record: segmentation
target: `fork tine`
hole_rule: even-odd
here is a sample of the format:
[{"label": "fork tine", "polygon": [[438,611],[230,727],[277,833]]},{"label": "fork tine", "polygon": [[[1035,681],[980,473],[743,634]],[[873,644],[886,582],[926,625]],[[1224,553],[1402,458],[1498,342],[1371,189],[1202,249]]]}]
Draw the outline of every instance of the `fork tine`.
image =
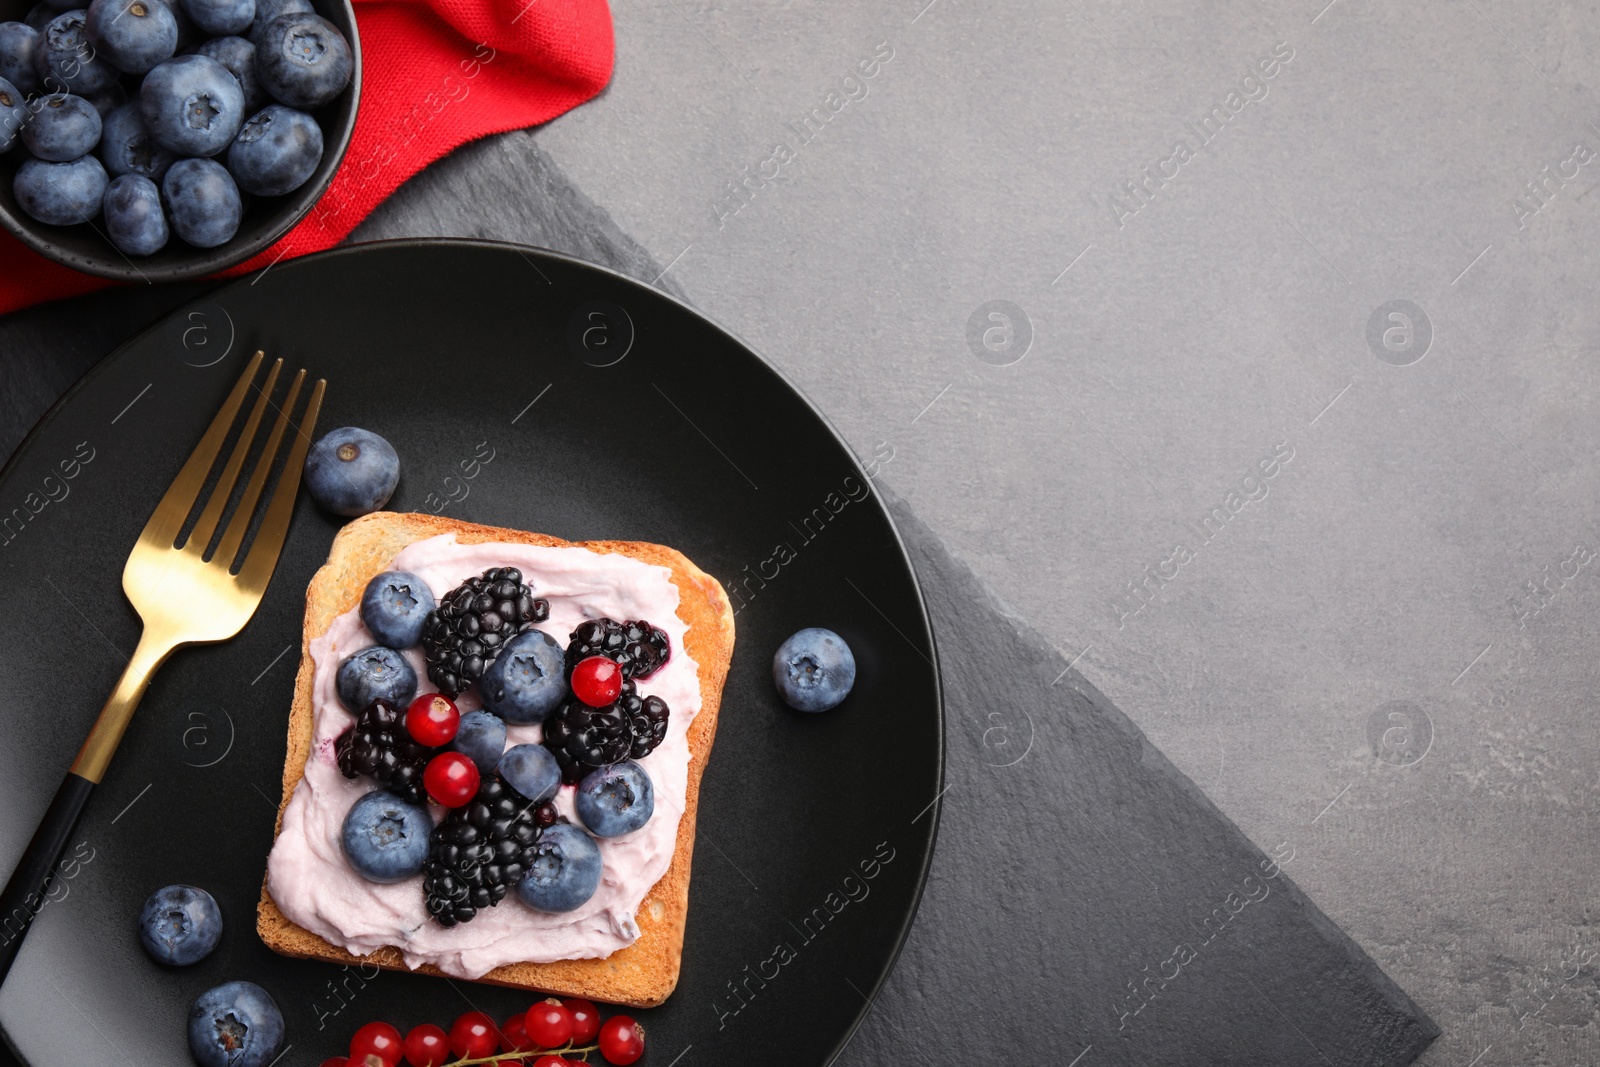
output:
[{"label": "fork tine", "polygon": [[296,374],[283,401],[263,449],[233,516],[227,527],[212,560],[226,568],[231,566],[250,524],[258,500],[273,467],[290,415],[296,404],[306,373],[302,367]]},{"label": "fork tine", "polygon": [[283,361],[280,357],[270,367],[265,382],[257,391],[257,398],[221,474],[184,547],[197,556],[202,556],[209,544],[247,456],[254,443],[257,431],[283,365]]},{"label": "fork tine", "polygon": [[319,378],[315,383],[283,470],[255,539],[236,579],[237,584],[259,595],[265,589],[274,569],[283,545],[295,506],[302,472],[326,386],[325,380]]},{"label": "fork tine", "polygon": [[156,507],[140,536],[140,541],[165,550],[172,548],[181,529],[200,492],[231,427],[250,385],[264,357],[264,353],[258,351],[249,362],[200,441]]}]

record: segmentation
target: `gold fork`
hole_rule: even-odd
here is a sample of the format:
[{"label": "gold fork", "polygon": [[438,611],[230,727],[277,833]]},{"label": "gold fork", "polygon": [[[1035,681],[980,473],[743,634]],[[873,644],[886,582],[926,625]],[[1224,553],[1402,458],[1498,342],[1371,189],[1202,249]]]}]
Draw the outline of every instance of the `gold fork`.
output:
[{"label": "gold fork", "polygon": [[[255,353],[195,449],[153,512],[125,564],[122,587],[144,623],[139,643],[0,897],[0,982],[9,971],[32,920],[42,906],[52,874],[92,790],[99,783],[153,674],[176,648],[189,644],[220,642],[235,636],[256,611],[277,563],[295,505],[301,473],[325,389],[325,380],[316,380],[289,449],[284,469],[264,508],[260,526],[236,574],[232,567],[255,515],[306,375],[303,369],[295,375],[238,502],[214,552],[207,552],[258,432],[284,363],[281,358],[272,364],[261,387],[253,384],[265,354]],[[257,396],[215,485],[188,534],[180,539],[248,394],[254,388]]]}]

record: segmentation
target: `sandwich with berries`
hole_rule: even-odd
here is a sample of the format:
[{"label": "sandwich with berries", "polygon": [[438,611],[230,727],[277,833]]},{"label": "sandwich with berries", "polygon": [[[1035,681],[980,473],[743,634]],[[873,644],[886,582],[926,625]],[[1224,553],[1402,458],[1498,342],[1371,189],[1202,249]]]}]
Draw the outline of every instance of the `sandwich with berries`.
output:
[{"label": "sandwich with berries", "polygon": [[552,537],[422,515],[376,512],[346,524],[309,588],[277,829],[258,910],[258,932],[268,947],[289,956],[417,971],[640,1007],[658,1005],[672,992],[680,971],[699,784],[712,743],[734,639],[733,613],[721,585],[672,548],[640,542],[566,542]]}]

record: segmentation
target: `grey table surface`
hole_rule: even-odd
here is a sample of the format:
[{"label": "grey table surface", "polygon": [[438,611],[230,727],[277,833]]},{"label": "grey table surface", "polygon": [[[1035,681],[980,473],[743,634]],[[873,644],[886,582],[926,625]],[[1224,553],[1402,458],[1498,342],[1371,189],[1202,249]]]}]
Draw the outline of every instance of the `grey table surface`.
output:
[{"label": "grey table surface", "polygon": [[[1595,203],[1586,197],[1600,178],[1600,4],[1530,0],[1121,2],[751,4],[618,2],[616,79],[599,99],[537,131],[509,134],[463,149],[408,183],[354,237],[485,236],[586,251],[570,222],[631,250],[623,268],[684,297],[750,342],[813,398],[861,455],[892,451],[882,477],[1020,615],[1028,619],[1264,850],[1293,844],[1296,883],[1443,1027],[1420,1064],[1579,1064],[1600,1061],[1600,929],[1597,924],[1595,657],[1596,431]],[[8,450],[36,412],[159,304],[125,293],[93,298],[70,350],[52,349],[49,308],[0,322]]]}]

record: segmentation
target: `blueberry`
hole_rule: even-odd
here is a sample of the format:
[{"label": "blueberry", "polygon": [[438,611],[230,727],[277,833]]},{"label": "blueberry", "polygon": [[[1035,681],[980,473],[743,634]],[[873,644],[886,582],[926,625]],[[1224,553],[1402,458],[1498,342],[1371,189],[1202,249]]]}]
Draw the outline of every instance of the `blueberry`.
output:
[{"label": "blueberry", "polygon": [[138,175],[159,182],[176,159],[173,154],[155,145],[145,128],[138,102],[129,102],[111,112],[103,121],[99,155],[108,173],[113,176]]},{"label": "blueberry", "polygon": [[91,155],[70,162],[54,163],[33,159],[25,160],[16,172],[12,188],[20,208],[35,221],[52,225],[71,225],[89,221],[99,214],[108,181],[103,165]]},{"label": "blueberry", "polygon": [[0,78],[10,83],[24,94],[30,94],[39,90],[39,79],[33,65],[33,55],[39,33],[25,23],[12,21],[0,23]]},{"label": "blueberry", "polygon": [[352,806],[343,823],[341,837],[343,851],[352,868],[366,880],[385,884],[403,881],[422,872],[428,858],[430,836],[435,826],[426,806],[408,802],[388,792],[374,791],[364,795]]},{"label": "blueberry", "polygon": [[119,70],[140,75],[173,56],[178,44],[178,26],[172,10],[160,0],[92,0],[87,10],[85,34],[99,55]]},{"label": "blueberry", "polygon": [[97,55],[86,36],[86,10],[72,10],[56,16],[42,30],[34,54],[34,69],[44,91],[86,94],[109,86],[118,79],[118,71],[109,61]]},{"label": "blueberry", "polygon": [[59,15],[77,8],[82,0],[45,0],[31,7],[24,18],[24,24],[41,34],[49,22]]},{"label": "blueberry", "polygon": [[820,712],[836,707],[849,693],[856,678],[856,663],[849,646],[838,634],[823,628],[806,628],[792,635],[779,648],[773,660],[773,677],[780,694],[789,706],[799,711]]},{"label": "blueberry", "polygon": [[509,641],[482,675],[478,684],[485,708],[513,723],[526,724],[541,722],[566,697],[567,689],[564,666],[564,650],[560,644],[543,631],[528,630]]},{"label": "blueberry", "polygon": [[254,113],[267,101],[266,94],[255,74],[255,46],[241,36],[228,36],[211,39],[198,46],[195,52],[216,61],[233,74],[243,90],[246,113]]},{"label": "blueberry", "polygon": [[653,813],[653,783],[645,769],[636,762],[629,760],[592,771],[583,778],[577,789],[575,800],[577,814],[590,832],[599,837],[608,838],[630,833],[646,824]]},{"label": "blueberry", "polygon": [[126,174],[113,179],[107,188],[103,203],[104,223],[109,240],[122,252],[131,256],[149,256],[164,247],[169,238],[169,229],[163,213],[158,187],[151,179],[138,175]]},{"label": "blueberry", "polygon": [[554,797],[561,784],[561,770],[553,754],[541,744],[519,744],[505,751],[495,768],[499,776],[525,797],[537,803],[541,803]]},{"label": "blueberry", "polygon": [[353,713],[359,712],[373,702],[381,699],[403,712],[417,693],[417,676],[409,662],[397,651],[381,646],[373,646],[355,653],[341,663],[336,674],[336,689],[341,702]]},{"label": "blueberry", "polygon": [[128,94],[119,81],[99,90],[85,94],[84,98],[93,106],[103,121],[112,112],[128,103]]},{"label": "blueberry", "polygon": [[305,483],[312,498],[326,510],[342,516],[355,517],[381,509],[391,497],[399,481],[399,459],[393,447],[381,436],[356,427],[345,427],[331,431],[318,440],[306,456]]},{"label": "blueberry", "polygon": [[271,996],[260,986],[244,981],[233,981],[210,989],[195,1000],[189,1014],[188,1037],[191,1054],[200,1067],[267,1067],[277,1056],[284,1042],[285,1028],[283,1016]]},{"label": "blueberry", "polygon": [[280,15],[295,13],[313,13],[314,9],[309,0],[257,0],[255,18],[248,34],[251,43],[259,45],[259,39],[268,25]]},{"label": "blueberry", "polygon": [[196,247],[209,248],[226,243],[237,231],[242,215],[242,205],[238,189],[225,168],[214,160],[188,158],[178,160],[167,171],[161,183],[163,202],[168,211],[172,228],[184,241]]},{"label": "blueberry", "polygon": [[67,162],[85,155],[94,148],[101,136],[102,122],[98,113],[86,99],[68,94],[52,94],[35,99],[33,106],[33,114],[22,130],[22,141],[34,156],[50,162]]},{"label": "blueberry", "polygon": [[489,712],[479,710],[466,713],[460,719],[456,736],[449,747],[468,756],[477,767],[481,775],[487,775],[495,771],[505,749],[507,730],[503,720]]},{"label": "blueberry", "polygon": [[248,119],[228,151],[227,164],[240,188],[248,193],[263,196],[279,196],[297,189],[308,180],[321,160],[323,152],[323,139],[320,127],[310,115],[273,103]]},{"label": "blueberry", "polygon": [[364,625],[382,645],[395,649],[405,649],[419,644],[428,613],[435,608],[436,602],[429,585],[414,574],[398,571],[386,571],[372,578],[365,588],[360,605],[360,613]]},{"label": "blueberry", "polygon": [[598,846],[588,834],[570,823],[559,822],[544,829],[537,845],[529,872],[516,887],[517,894],[524,904],[536,910],[548,912],[568,912],[580,907],[592,897],[600,882],[603,864]]},{"label": "blueberry", "polygon": [[177,56],[158,65],[146,75],[139,91],[142,116],[153,140],[160,146],[181,155],[208,157],[223,151],[236,136],[245,117],[243,91],[238,81],[219,63],[201,54]]},{"label": "blueberry", "polygon": [[256,0],[178,0],[178,5],[186,12],[201,31],[212,36],[220,36],[236,34],[246,30],[256,18]]},{"label": "blueberry", "polygon": [[4,78],[0,78],[0,152],[6,151],[15,145],[23,128],[26,124],[30,115],[30,108],[24,98],[24,94],[14,85]]},{"label": "blueberry", "polygon": [[219,942],[223,928],[223,920],[216,901],[208,892],[192,886],[177,884],[159,889],[149,896],[142,907],[138,921],[139,936],[146,950],[157,962],[178,966],[190,965],[210,954]]},{"label": "blueberry", "polygon": [[257,47],[257,72],[263,86],[279,102],[301,109],[315,108],[337,97],[350,80],[353,68],[352,54],[347,41],[330,21],[311,13],[281,14],[269,23],[254,40]]}]

